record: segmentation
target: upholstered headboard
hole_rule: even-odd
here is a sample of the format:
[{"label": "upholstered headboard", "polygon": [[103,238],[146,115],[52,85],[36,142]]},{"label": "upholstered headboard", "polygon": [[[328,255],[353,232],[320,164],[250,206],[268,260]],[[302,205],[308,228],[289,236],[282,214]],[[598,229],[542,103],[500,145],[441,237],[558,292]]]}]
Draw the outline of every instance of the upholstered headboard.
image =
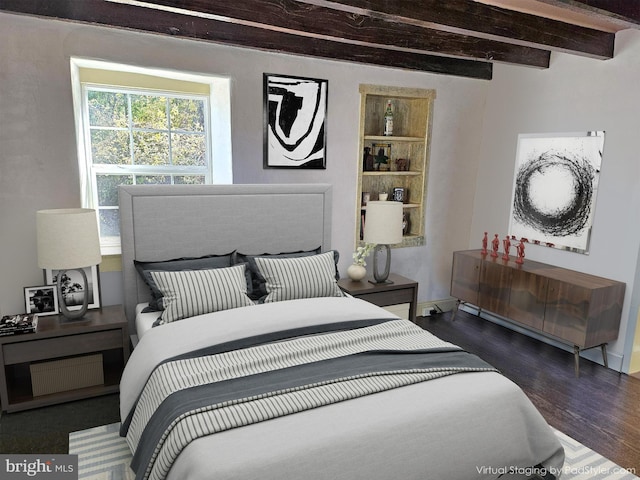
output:
[{"label": "upholstered headboard", "polygon": [[119,190],[121,226],[123,288],[125,311],[131,332],[135,332],[135,305],[149,300],[149,289],[139,277],[132,260],[158,261],[215,254],[225,254],[235,250],[248,254],[275,253],[314,249],[318,247],[325,251],[330,249],[331,231],[331,186],[326,184],[284,184],[280,185],[151,185],[121,186]]}]

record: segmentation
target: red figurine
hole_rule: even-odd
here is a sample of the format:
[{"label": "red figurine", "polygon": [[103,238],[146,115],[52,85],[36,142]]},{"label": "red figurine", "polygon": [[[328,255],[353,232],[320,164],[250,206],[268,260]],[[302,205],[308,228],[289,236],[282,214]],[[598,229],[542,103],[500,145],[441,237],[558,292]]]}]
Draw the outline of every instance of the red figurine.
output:
[{"label": "red figurine", "polygon": [[484,232],[484,236],[482,240],[482,249],[481,251],[482,255],[486,255],[488,251],[487,249],[488,243],[487,232]]},{"label": "red figurine", "polygon": [[510,260],[509,259],[509,252],[511,244],[509,237],[507,235],[503,241],[504,253],[502,259],[506,261]]},{"label": "red figurine", "polygon": [[521,239],[519,244],[518,244],[516,248],[517,250],[517,256],[516,263],[518,264],[522,264],[524,260],[525,255],[524,251],[525,251],[524,239]]},{"label": "red figurine", "polygon": [[498,234],[495,234],[494,238],[492,241],[492,251],[491,256],[495,258],[496,257],[498,257],[498,252],[499,246],[500,240],[499,242]]}]

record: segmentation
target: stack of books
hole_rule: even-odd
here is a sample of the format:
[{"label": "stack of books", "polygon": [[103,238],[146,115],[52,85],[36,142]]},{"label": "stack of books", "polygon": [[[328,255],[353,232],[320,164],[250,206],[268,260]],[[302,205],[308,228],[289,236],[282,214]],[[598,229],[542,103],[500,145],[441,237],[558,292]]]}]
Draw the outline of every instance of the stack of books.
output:
[{"label": "stack of books", "polygon": [[14,315],[4,315],[0,321],[0,336],[28,333],[36,332],[38,316],[34,314],[18,314]]}]

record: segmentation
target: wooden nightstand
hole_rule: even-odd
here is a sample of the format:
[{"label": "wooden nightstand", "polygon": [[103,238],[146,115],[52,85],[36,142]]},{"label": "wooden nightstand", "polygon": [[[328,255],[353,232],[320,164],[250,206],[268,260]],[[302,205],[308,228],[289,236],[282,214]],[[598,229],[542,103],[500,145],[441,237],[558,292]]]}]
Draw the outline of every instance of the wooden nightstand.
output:
[{"label": "wooden nightstand", "polygon": [[382,307],[407,303],[409,303],[409,319],[414,322],[416,318],[418,283],[416,281],[391,273],[389,278],[394,284],[374,284],[365,279],[361,281],[353,281],[347,278],[338,280],[338,284],[342,290],[353,296]]},{"label": "wooden nightstand", "polygon": [[12,412],[101,395],[118,392],[121,373],[130,355],[128,327],[123,308],[118,305],[89,311],[81,320],[68,320],[61,316],[39,316],[36,332],[0,337],[0,399],[3,411]]}]

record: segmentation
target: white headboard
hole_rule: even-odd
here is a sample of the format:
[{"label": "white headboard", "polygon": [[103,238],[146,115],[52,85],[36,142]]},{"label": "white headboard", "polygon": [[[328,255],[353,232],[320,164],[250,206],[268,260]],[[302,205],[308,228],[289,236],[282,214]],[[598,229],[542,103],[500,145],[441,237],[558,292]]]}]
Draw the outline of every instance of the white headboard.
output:
[{"label": "white headboard", "polygon": [[277,185],[153,185],[121,186],[119,190],[121,225],[123,287],[125,310],[131,332],[135,332],[135,305],[149,300],[150,291],[136,272],[133,261],[160,261],[186,257],[196,257],[213,254],[225,254],[235,250],[247,254],[275,253],[314,249],[318,247],[325,251],[330,249],[331,229],[331,186],[327,184],[283,184]]}]

